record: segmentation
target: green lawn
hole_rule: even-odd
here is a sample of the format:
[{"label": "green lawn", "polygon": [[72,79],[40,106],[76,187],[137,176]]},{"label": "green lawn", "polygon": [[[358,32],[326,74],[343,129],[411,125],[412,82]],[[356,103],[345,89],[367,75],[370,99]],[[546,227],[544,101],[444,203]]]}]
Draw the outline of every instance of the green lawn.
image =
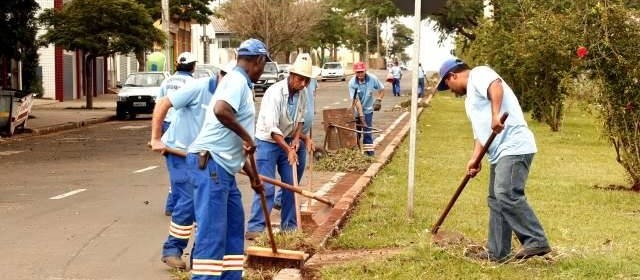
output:
[{"label": "green lawn", "polygon": [[[408,140],[400,147],[393,160],[375,179],[366,191],[353,215],[340,236],[330,242],[330,247],[348,249],[397,247],[406,248],[405,254],[373,262],[361,263],[356,261],[339,266],[325,267],[321,272],[323,279],[606,279],[640,279],[640,194],[620,191],[606,191],[593,186],[626,185],[625,174],[621,166],[616,163],[614,150],[600,135],[598,122],[595,118],[575,107],[569,109],[561,132],[552,133],[546,125],[529,120],[529,124],[535,135],[539,151],[535,158],[527,186],[528,199],[542,223],[553,247],[555,261],[547,261],[540,258],[521,263],[497,265],[472,261],[463,257],[462,248],[442,249],[431,244],[429,229],[438,217],[460,182],[464,174],[464,167],[469,158],[473,143],[470,126],[465,114],[463,100],[442,94],[433,99],[432,106],[423,113],[418,123],[415,210],[414,220],[406,218]],[[485,244],[488,220],[487,193],[488,166],[485,159],[485,168],[477,178],[471,180],[441,229],[459,232],[481,244]]]}]

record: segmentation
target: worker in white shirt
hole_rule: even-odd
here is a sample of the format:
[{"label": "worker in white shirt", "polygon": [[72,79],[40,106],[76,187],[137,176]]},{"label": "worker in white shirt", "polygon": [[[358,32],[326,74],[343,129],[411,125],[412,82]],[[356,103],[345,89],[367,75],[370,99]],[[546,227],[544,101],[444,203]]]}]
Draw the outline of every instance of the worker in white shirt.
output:
[{"label": "worker in white shirt", "polygon": [[[312,73],[312,63],[309,54],[301,53],[296,59],[290,73],[289,77],[272,85],[263,96],[257,122],[256,133],[257,148],[256,157],[257,169],[260,174],[267,177],[275,178],[276,167],[282,182],[293,185],[293,173],[292,166],[300,167],[297,154],[300,147],[306,107],[306,99],[305,88],[309,83]],[[281,204],[281,231],[294,231],[297,227],[294,193],[288,190],[282,190]],[[253,201],[245,238],[252,241],[265,230],[265,222],[261,207],[260,197],[255,195]],[[264,183],[268,212],[273,208],[275,189],[273,185]]]},{"label": "worker in white shirt", "polygon": [[393,78],[392,83],[392,87],[393,95],[396,96],[401,96],[400,93],[400,80],[402,77],[402,72],[400,67],[398,61],[396,61],[395,60],[393,68],[392,66],[389,72],[390,72]]}]

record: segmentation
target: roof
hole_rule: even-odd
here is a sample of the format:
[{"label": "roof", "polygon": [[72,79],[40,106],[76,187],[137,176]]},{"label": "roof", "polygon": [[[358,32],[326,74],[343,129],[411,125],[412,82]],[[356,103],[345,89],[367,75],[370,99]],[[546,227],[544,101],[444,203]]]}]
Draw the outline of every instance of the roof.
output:
[{"label": "roof", "polygon": [[226,25],[226,23],[224,19],[219,18],[215,17],[211,17],[211,21],[210,23],[212,26],[216,34],[224,34],[233,33]]}]

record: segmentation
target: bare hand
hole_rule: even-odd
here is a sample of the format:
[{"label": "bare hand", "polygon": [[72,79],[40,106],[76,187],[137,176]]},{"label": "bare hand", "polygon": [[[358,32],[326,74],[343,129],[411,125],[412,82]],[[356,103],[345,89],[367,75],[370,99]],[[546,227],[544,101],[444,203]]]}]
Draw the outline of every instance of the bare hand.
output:
[{"label": "bare hand", "polygon": [[480,172],[481,168],[481,163],[480,163],[476,166],[474,166],[474,159],[473,159],[468,162],[466,168],[467,170],[467,174],[472,177],[474,177]]},{"label": "bare hand", "polygon": [[243,141],[243,148],[246,156],[247,155],[255,153],[256,149],[256,145],[254,141],[249,141],[251,142],[245,141]]},{"label": "bare hand", "polygon": [[165,153],[164,152],[166,148],[165,144],[160,140],[158,139],[152,139],[149,144],[153,152]]},{"label": "bare hand", "polygon": [[288,161],[290,165],[297,165],[298,163],[298,159],[296,150],[292,149],[289,149],[288,154]]},{"label": "bare hand", "polygon": [[504,127],[504,124],[501,123],[499,114],[492,117],[492,123],[491,128],[492,126],[492,131],[498,134],[503,131]]},{"label": "bare hand", "polygon": [[307,138],[306,141],[306,147],[307,151],[309,151],[314,152],[315,150],[315,146],[313,140],[311,138]]},{"label": "bare hand", "polygon": [[299,149],[300,143],[300,139],[298,138],[296,138],[292,140],[290,146],[294,151],[297,151]]},{"label": "bare hand", "polygon": [[251,181],[251,187],[256,193],[260,193],[264,191],[264,187],[262,182],[258,176],[257,178],[253,178],[249,181]]}]

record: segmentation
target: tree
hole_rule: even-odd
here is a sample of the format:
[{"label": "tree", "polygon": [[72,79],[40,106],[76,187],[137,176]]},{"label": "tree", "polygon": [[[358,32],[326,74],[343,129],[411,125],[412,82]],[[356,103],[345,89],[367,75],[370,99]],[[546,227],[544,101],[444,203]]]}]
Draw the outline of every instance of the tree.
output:
[{"label": "tree", "polygon": [[[153,26],[153,22],[143,6],[130,0],[75,0],[64,5],[63,10],[46,9],[39,18],[46,27],[46,32],[41,38],[44,42],[58,45],[67,50],[76,51],[82,51],[86,57],[85,81],[92,81],[89,77],[89,70],[96,57],[108,56],[117,53],[123,53],[136,52],[151,48],[155,43],[162,44],[165,35],[158,29]],[[85,91],[87,98],[87,108],[92,108],[93,87],[88,83]]]},{"label": "tree", "polygon": [[594,94],[597,111],[604,127],[604,134],[614,146],[616,153],[616,159],[626,171],[630,179],[632,185],[631,189],[640,192],[640,82],[638,78],[640,74],[640,54],[637,50],[637,43],[640,39],[640,13],[635,6],[628,5],[623,1],[599,2],[584,9],[579,13],[582,33],[575,33],[585,41],[581,42],[588,49],[588,53],[581,61],[579,74],[588,74],[600,87]]},{"label": "tree", "polygon": [[393,36],[394,40],[392,46],[391,44],[390,52],[399,56],[404,59],[401,61],[407,61],[409,56],[405,53],[405,49],[413,43],[413,30],[409,28],[403,24],[398,23],[394,25],[393,32]]},{"label": "tree", "polygon": [[254,0],[236,0],[225,2],[220,8],[218,12],[226,21],[227,27],[242,38],[257,38],[265,42],[269,50],[274,56],[284,51],[290,50],[294,41],[306,40],[312,38],[311,31],[316,24],[320,19],[321,4],[316,1],[305,1],[283,0],[276,1]]},{"label": "tree", "polygon": [[484,7],[483,1],[477,0],[448,0],[444,8],[429,17],[436,22],[438,31],[440,31],[442,35],[442,39],[446,38],[448,34],[459,34],[469,41],[475,40],[476,36],[473,30],[478,26],[481,19],[482,19]]},{"label": "tree", "polygon": [[0,59],[15,59],[23,62],[22,77],[22,85],[24,90],[31,92],[40,92],[41,90],[36,75],[36,70],[38,66],[38,60],[36,36],[37,30],[35,14],[39,7],[35,0],[4,0],[2,5],[0,5],[0,15],[4,15],[0,18],[0,30],[3,30],[0,40]]},{"label": "tree", "polygon": [[[210,22],[210,18],[209,17],[213,15],[213,11],[208,8],[208,4],[214,0],[169,0],[170,14],[172,20],[180,20],[190,22],[193,20],[200,24],[206,24]],[[162,15],[161,0],[135,0],[134,1],[143,5],[154,22],[161,19]],[[141,50],[135,53],[139,68],[138,71],[144,71],[145,63],[145,50]]]}]

